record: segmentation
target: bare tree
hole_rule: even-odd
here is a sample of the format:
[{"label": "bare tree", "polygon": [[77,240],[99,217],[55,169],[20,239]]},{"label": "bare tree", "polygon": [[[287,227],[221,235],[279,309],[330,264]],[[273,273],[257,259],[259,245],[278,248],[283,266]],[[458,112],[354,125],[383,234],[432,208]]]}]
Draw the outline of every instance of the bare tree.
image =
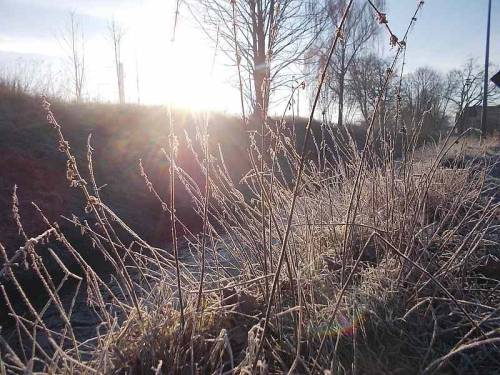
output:
[{"label": "bare tree", "polygon": [[137,103],[137,104],[141,104],[140,91],[140,87],[139,69],[139,63],[138,58],[136,53],[135,60],[136,79]]},{"label": "bare tree", "polygon": [[[386,60],[379,56],[373,53],[369,53],[355,58],[350,65],[349,70],[348,81],[346,87],[349,96],[354,99],[364,121],[368,123],[375,108],[375,104],[383,88],[388,64]],[[380,105],[379,112],[381,122],[385,116],[386,101],[384,96],[383,100],[384,104]],[[385,94],[387,96],[387,89]]]},{"label": "bare tree", "polygon": [[[452,113],[458,121],[458,130],[463,130],[464,122],[463,112],[468,108],[480,105],[483,99],[484,85],[483,86],[484,69],[472,58],[466,61],[459,69],[454,69],[447,74],[446,83],[445,97],[451,104]],[[500,98],[500,92],[493,87],[488,89],[488,99],[492,101]]]},{"label": "bare tree", "polygon": [[[483,95],[483,68],[473,59],[468,59],[464,65],[459,69],[455,69],[449,72],[446,79],[447,83],[446,98],[451,102],[456,113],[461,113],[465,108],[477,105],[481,103]],[[498,98],[499,94],[496,90],[489,90],[488,95],[490,99],[494,99]]]},{"label": "bare tree", "polygon": [[[366,2],[358,2],[353,5],[338,47],[329,65],[329,77],[327,89],[335,100],[337,104],[338,125],[342,127],[344,120],[344,110],[346,99],[346,82],[349,69],[358,54],[362,53],[370,42],[373,41],[380,28],[372,11]],[[322,37],[317,39],[317,43],[313,46],[313,55],[317,56],[316,60],[312,62],[316,66],[313,70],[321,71],[331,38],[335,35],[336,29],[343,10],[348,2],[345,0],[326,0],[326,9],[328,17],[328,22]],[[384,0],[379,0],[374,2],[377,6],[382,8],[384,5]]]},{"label": "bare tree", "polygon": [[115,20],[113,19],[109,27],[110,36],[114,51],[114,60],[116,73],[118,93],[119,103],[122,104],[125,102],[124,75],[123,64],[121,58],[121,53],[122,41],[124,34],[123,30],[120,26],[116,24]]},{"label": "bare tree", "polygon": [[406,75],[403,81],[402,89],[401,93],[402,97],[402,106],[401,110],[403,119],[409,128],[414,122],[423,120],[422,130],[424,134],[429,135],[441,129],[446,123],[446,116],[449,103],[444,94],[446,86],[443,78],[440,73],[429,67],[421,67],[414,72]]},{"label": "bare tree", "polygon": [[237,66],[239,84],[242,95],[242,111],[249,103],[252,112],[260,118],[267,113],[271,94],[291,78],[291,74],[285,74],[288,68],[302,61],[305,51],[309,49],[321,26],[321,15],[316,1],[306,0],[289,0],[285,1],[267,0],[244,0],[240,1],[214,0],[192,0],[188,2],[191,12],[208,37],[214,41],[218,40],[220,50]]},{"label": "bare tree", "polygon": [[69,16],[69,23],[63,37],[64,44],[68,51],[68,56],[71,66],[73,78],[73,88],[76,102],[81,102],[83,97],[83,89],[85,82],[85,39],[83,31],[79,22],[77,21],[75,12],[71,12]]},{"label": "bare tree", "polygon": [[42,65],[40,61],[33,60],[29,60],[22,58],[17,58],[13,63],[9,64],[4,63],[0,69],[0,83],[4,88],[8,88],[10,91],[19,94],[33,94],[38,93],[40,80],[41,77]]},{"label": "bare tree", "polygon": [[3,88],[7,88],[12,92],[20,94],[43,95],[49,97],[62,99],[65,95],[65,90],[64,80],[59,69],[56,70],[52,62],[48,60],[43,60],[35,58],[31,59],[21,58],[17,58],[13,61],[4,63],[0,68],[0,84]]}]

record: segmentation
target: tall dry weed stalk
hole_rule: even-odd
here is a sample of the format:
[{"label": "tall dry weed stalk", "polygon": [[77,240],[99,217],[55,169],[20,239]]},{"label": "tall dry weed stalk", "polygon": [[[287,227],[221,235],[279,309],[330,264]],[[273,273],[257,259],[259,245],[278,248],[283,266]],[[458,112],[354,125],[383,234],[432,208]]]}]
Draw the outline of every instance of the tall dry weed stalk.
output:
[{"label": "tall dry weed stalk", "polygon": [[[287,122],[286,108],[281,119],[259,118],[260,134],[252,133],[248,143],[248,157],[251,168],[240,180],[233,180],[221,146],[212,141],[209,116],[203,118],[196,132],[186,132],[185,142],[205,177],[195,180],[175,162],[174,115],[170,112],[169,150],[164,152],[170,167],[169,203],[163,200],[140,161],[140,174],[163,210],[171,216],[172,252],[150,246],[103,201],[94,177],[90,137],[87,148],[88,179],[84,179],[48,103],[43,103],[60,147],[67,157],[69,183],[82,191],[85,209],[93,214],[93,223],[75,217],[66,218],[85,234],[113,270],[111,278],[96,273],[58,226],[37,209],[47,230],[31,238],[24,232],[15,189],[13,196],[13,215],[25,244],[11,255],[0,245],[3,261],[0,278],[9,277],[21,304],[14,303],[12,292],[0,288],[14,325],[7,336],[1,336],[0,373],[27,373],[40,370],[46,373],[343,373],[491,373],[500,366],[498,324],[500,320],[498,271],[500,216],[496,181],[489,176],[498,159],[485,154],[465,155],[468,132],[452,137],[453,127],[441,143],[431,146],[432,154],[423,155],[418,140],[423,120],[405,124],[396,106],[396,128],[376,129],[378,99],[361,151],[348,131],[341,131],[326,123],[316,132],[314,118],[326,72],[324,67],[302,139]],[[403,37],[399,40],[388,25],[387,16],[370,3],[377,18],[388,34],[396,55],[387,70],[382,92],[395,76],[400,56],[405,54],[408,33],[424,3],[420,1]],[[79,340],[74,317],[76,302],[83,290],[100,323],[93,340]],[[175,212],[176,189],[184,189],[203,225],[200,235],[191,232]],[[18,268],[25,263],[45,290],[48,302],[43,306],[34,305],[19,278]],[[57,241],[78,266],[73,271],[55,250],[45,251],[44,242]],[[330,59],[340,38],[353,1],[349,1],[329,52]],[[47,256],[61,268],[62,280],[52,277],[40,255]],[[54,326],[47,322],[47,312],[55,310],[61,324]],[[75,288],[68,301],[62,288],[71,283]],[[177,228],[182,228],[186,245],[182,247]],[[397,146],[402,148],[402,160],[395,159]],[[395,138],[403,138],[400,147]]]}]

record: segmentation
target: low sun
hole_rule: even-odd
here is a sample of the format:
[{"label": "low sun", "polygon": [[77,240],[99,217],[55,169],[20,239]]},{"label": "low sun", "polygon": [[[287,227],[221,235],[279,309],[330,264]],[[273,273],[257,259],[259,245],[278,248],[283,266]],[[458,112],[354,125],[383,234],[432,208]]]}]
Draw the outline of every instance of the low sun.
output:
[{"label": "low sun", "polygon": [[157,9],[150,9],[141,19],[135,35],[141,67],[141,80],[147,101],[158,104],[170,104],[174,106],[194,110],[216,110],[233,112],[238,110],[237,99],[230,77],[234,75],[233,68],[223,61],[223,54],[214,47],[203,35],[199,29],[180,20],[176,30],[176,37],[174,42],[165,39],[165,31],[172,32],[172,25],[166,25],[160,30],[155,22],[157,14]]}]

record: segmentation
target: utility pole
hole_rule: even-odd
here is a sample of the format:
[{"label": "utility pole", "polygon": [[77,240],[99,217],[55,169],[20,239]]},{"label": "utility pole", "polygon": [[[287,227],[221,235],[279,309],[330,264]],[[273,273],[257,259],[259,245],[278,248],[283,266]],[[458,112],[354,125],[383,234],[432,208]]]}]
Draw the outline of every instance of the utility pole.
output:
[{"label": "utility pole", "polygon": [[297,118],[300,118],[300,85],[297,90]]},{"label": "utility pole", "polygon": [[484,137],[487,131],[487,117],[488,107],[487,109],[488,103],[488,93],[489,59],[490,37],[491,6],[492,2],[493,1],[489,0],[488,9],[487,31],[486,42],[485,62],[484,73],[483,101],[482,111],[481,126],[481,130]]}]

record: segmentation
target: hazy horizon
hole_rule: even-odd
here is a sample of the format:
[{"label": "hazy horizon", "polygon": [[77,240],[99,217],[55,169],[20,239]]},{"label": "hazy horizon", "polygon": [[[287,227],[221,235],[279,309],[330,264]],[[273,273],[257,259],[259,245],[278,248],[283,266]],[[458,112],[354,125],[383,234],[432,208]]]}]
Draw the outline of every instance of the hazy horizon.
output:
[{"label": "hazy horizon", "polygon": [[[17,69],[24,64],[28,67],[34,64],[35,75],[42,60],[46,69],[50,66],[56,79],[64,80],[65,68],[62,63],[65,53],[61,40],[71,11],[75,12],[85,34],[86,41],[87,89],[86,96],[90,99],[106,101],[116,101],[116,89],[112,47],[109,38],[109,24],[113,18],[125,31],[122,53],[124,65],[127,101],[137,102],[138,96],[136,80],[140,82],[140,99],[143,104],[165,104],[171,100],[176,106],[234,112],[239,110],[238,94],[233,86],[236,70],[227,64],[220,51],[214,56],[215,50],[192,21],[187,7],[182,3],[173,52],[171,42],[176,1],[144,0],[135,1],[129,0],[91,0],[83,2],[75,0],[3,0],[0,6],[3,21],[0,25],[0,68]],[[487,1],[446,0],[442,1],[426,1],[422,12],[409,38],[406,70],[410,72],[421,66],[430,66],[443,73],[464,63],[468,58],[476,58],[479,64],[483,64]],[[386,6],[390,26],[397,35],[402,35],[415,8],[415,0],[386,0]],[[493,21],[500,16],[500,4],[493,4],[492,19],[490,63],[500,63],[500,23]],[[382,34],[378,48],[382,54],[391,55],[386,36]]]}]

